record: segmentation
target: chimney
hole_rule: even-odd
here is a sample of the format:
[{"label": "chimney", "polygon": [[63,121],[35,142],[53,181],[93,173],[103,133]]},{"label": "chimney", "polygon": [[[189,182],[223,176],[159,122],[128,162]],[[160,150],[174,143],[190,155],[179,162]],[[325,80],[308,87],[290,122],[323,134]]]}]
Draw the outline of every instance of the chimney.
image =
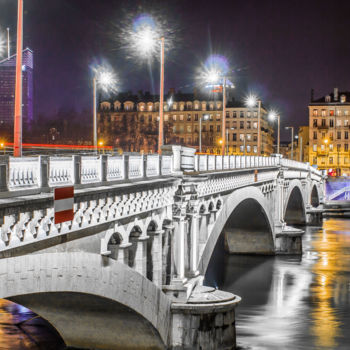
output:
[{"label": "chimney", "polygon": [[338,101],[338,88],[334,88],[334,101]]},{"label": "chimney", "polygon": [[312,87],[311,92],[311,102],[315,101],[314,100],[314,90]]}]

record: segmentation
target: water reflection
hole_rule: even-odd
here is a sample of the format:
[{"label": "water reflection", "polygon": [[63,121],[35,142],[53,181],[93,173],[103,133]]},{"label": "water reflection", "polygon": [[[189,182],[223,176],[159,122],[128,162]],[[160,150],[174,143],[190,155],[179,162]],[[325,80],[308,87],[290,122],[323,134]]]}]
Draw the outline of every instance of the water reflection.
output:
[{"label": "water reflection", "polygon": [[54,329],[44,320],[26,308],[22,306],[0,298],[0,350],[45,350],[57,350],[64,349],[64,345],[61,339]]},{"label": "water reflection", "polygon": [[225,256],[219,253],[222,247],[217,247],[215,256],[208,269],[206,282],[212,285],[216,283],[221,289],[233,292],[243,297],[242,303],[237,310],[237,323],[238,344],[244,349],[350,349],[350,220],[330,219],[323,222],[323,228],[313,228],[307,227],[303,243],[305,252],[301,258],[281,257]]}]

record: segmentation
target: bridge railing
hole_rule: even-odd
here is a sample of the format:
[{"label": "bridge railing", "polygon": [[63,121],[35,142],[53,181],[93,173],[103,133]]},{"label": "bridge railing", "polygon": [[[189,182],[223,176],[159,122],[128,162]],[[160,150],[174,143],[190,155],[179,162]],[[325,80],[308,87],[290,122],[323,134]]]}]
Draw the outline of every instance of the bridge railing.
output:
[{"label": "bridge railing", "polygon": [[234,169],[253,168],[268,167],[281,165],[279,164],[280,159],[276,157],[249,156],[239,155],[215,155],[199,154],[194,156],[194,170],[199,172],[204,171],[213,171]]},{"label": "bridge railing", "polygon": [[77,155],[58,157],[52,156],[20,157],[22,158],[6,157],[0,159],[0,194],[4,192],[11,192],[31,190],[48,190],[55,187],[70,185],[88,186],[94,184],[103,184],[121,181],[126,181],[139,180],[145,178],[151,179],[161,176],[169,176],[173,174],[173,155],[158,155],[126,154],[117,156],[107,155],[87,155],[85,156]]}]

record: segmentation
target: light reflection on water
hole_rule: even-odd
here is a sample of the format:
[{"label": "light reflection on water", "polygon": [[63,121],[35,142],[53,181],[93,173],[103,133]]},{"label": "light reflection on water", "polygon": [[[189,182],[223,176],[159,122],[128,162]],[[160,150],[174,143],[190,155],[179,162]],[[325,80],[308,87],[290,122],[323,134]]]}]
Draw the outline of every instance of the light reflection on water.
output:
[{"label": "light reflection on water", "polygon": [[334,219],[329,219],[323,222],[323,228],[307,227],[303,242],[304,253],[301,258],[290,257],[226,256],[224,260],[218,257],[209,267],[207,277],[209,283],[215,281],[221,289],[229,291],[242,296],[243,300],[237,310],[236,326],[237,330],[237,341],[241,349],[261,350],[294,349],[350,349],[350,220]]}]

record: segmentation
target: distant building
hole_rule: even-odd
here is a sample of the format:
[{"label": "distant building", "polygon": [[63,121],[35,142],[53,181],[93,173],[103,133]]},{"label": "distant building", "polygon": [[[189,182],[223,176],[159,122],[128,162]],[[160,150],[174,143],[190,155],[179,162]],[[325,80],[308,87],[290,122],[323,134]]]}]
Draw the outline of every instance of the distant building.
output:
[{"label": "distant building", "polygon": [[349,151],[350,99],[350,92],[339,92],[336,87],[332,93],[315,100],[312,98],[309,108],[309,135],[310,139],[309,156],[310,165],[316,165],[321,169],[337,169],[337,175],[350,175]]},{"label": "distant building", "polygon": [[[16,61],[16,54],[7,59],[0,61],[0,129],[7,131],[13,129],[14,114],[15,92]],[[23,76],[22,103],[23,107],[22,111],[23,119],[23,127],[31,127],[33,120],[33,52],[27,48],[23,52],[23,57],[22,70]]]},{"label": "distant building", "polygon": [[[100,102],[98,118],[98,134],[106,143],[121,148],[125,151],[136,151],[153,152],[157,151],[159,105],[158,96],[148,95],[136,96],[121,94],[114,99]],[[201,131],[202,152],[213,153],[221,153],[222,133],[222,100],[219,95],[216,99],[209,100],[207,96],[201,96],[197,94],[184,94],[171,92],[165,99],[164,112],[164,144],[174,143],[197,148],[199,151],[200,121],[202,125]],[[248,108],[241,102],[229,100],[226,107],[226,153],[233,154],[257,155],[258,108]],[[273,153],[273,130],[268,121],[266,109],[261,107],[261,154],[266,155]]]},{"label": "distant building", "polygon": [[291,143],[289,142],[286,146],[283,151],[286,158],[291,159],[298,161],[307,162],[309,161],[309,127],[307,126],[300,126],[295,136],[295,139],[293,143],[293,158],[292,156],[291,147]]}]

